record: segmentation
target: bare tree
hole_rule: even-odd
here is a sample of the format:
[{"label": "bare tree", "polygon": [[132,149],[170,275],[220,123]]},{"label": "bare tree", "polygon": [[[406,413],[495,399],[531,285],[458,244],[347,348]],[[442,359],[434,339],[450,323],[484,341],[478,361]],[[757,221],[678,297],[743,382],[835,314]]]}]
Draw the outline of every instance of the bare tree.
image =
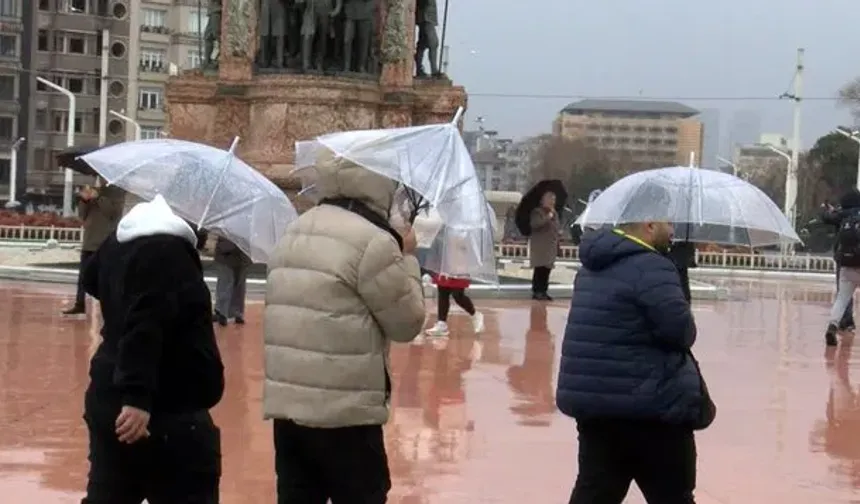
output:
[{"label": "bare tree", "polygon": [[578,199],[586,199],[591,191],[605,188],[617,179],[620,173],[618,164],[614,163],[599,149],[580,140],[574,140],[557,137],[548,137],[544,142],[536,158],[536,162],[530,174],[530,178],[533,183],[545,179],[558,179],[564,183],[568,191],[572,204]]},{"label": "bare tree", "polygon": [[845,85],[840,89],[838,94],[840,103],[850,109],[852,114],[855,118],[855,120],[860,120],[860,77],[857,77]]}]

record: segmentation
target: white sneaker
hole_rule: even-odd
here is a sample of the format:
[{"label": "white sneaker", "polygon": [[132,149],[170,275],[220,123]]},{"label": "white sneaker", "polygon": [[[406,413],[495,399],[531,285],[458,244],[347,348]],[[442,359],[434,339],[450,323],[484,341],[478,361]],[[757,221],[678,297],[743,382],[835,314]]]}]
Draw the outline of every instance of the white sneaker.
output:
[{"label": "white sneaker", "polygon": [[422,283],[424,286],[428,286],[432,285],[432,277],[428,274],[424,274],[422,277]]},{"label": "white sneaker", "polygon": [[418,334],[412,341],[411,343],[415,345],[423,345],[425,342],[425,336],[422,334]]},{"label": "white sneaker", "polygon": [[482,312],[476,311],[472,318],[472,323],[475,335],[476,334],[482,333],[485,329],[484,317]]},{"label": "white sneaker", "polygon": [[435,325],[426,331],[426,335],[434,337],[447,337],[449,334],[449,330],[446,322],[438,321]]}]

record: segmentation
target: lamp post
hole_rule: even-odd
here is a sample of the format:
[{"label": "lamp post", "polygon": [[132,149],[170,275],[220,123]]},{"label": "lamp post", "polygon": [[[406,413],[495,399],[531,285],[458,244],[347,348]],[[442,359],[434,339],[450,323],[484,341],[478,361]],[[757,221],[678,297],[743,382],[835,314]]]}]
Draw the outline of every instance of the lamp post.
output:
[{"label": "lamp post", "polygon": [[[835,129],[836,132],[854,141],[860,145],[860,131],[855,130],[847,131],[840,127]],[[857,176],[856,187],[860,190],[860,152],[858,152],[858,157]]]},{"label": "lamp post", "polygon": [[737,178],[739,171],[737,165],[733,162],[721,156],[717,155],[716,158],[717,161],[731,167],[733,171],[733,175]]},{"label": "lamp post", "polygon": [[[792,171],[793,156],[778,148],[769,144],[765,144],[764,146],[775,153],[786,159],[787,163],[786,184],[787,188],[786,193],[786,199],[784,207],[785,214],[793,230],[796,226],[796,224],[794,201],[791,200],[788,188],[796,179],[796,174]],[[793,244],[785,244],[783,251],[784,254],[791,254],[793,251]]]},{"label": "lamp post", "polygon": [[[67,122],[67,148],[74,147],[76,115],[76,99],[74,93],[63,87],[58,85],[51,81],[41,77],[36,77],[37,81],[50,88],[66,96],[69,106]],[[66,167],[64,175],[63,216],[66,217],[72,217],[73,179],[73,171]]]},{"label": "lamp post", "polygon": [[10,151],[10,169],[9,192],[8,201],[6,204],[6,208],[16,208],[20,203],[16,200],[17,184],[17,169],[18,161],[17,157],[19,146],[25,141],[25,137],[21,137],[12,144]]},{"label": "lamp post", "polygon": [[142,129],[140,124],[135,120],[123,114],[123,113],[112,110],[110,110],[109,113],[130,124],[135,127],[135,140],[141,140],[142,133]]}]

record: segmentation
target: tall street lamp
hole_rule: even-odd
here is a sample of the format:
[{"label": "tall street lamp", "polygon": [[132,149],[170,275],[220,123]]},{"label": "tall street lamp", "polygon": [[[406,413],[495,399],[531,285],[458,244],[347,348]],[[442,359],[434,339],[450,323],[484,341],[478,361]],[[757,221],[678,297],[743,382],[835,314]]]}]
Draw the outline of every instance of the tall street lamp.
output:
[{"label": "tall street lamp", "polygon": [[[76,99],[74,93],[63,87],[58,85],[51,81],[41,77],[36,77],[37,81],[46,86],[66,96],[69,106],[67,121],[67,148],[73,147],[75,138],[76,108]],[[66,217],[72,217],[73,179],[73,171],[66,167],[64,175],[63,216]]]},{"label": "tall street lamp", "polygon": [[732,168],[734,177],[737,177],[739,172],[737,165],[733,162],[721,156],[717,155],[716,158],[717,162],[722,163]]},{"label": "tall street lamp", "polygon": [[[854,141],[860,145],[860,131],[854,130],[847,130],[839,127],[834,130],[838,133]],[[860,152],[858,152],[857,178],[856,185],[857,188],[860,189]]]},{"label": "tall street lamp", "polygon": [[[792,201],[791,195],[790,185],[793,181],[792,179],[794,175],[792,167],[793,160],[793,156],[778,148],[769,144],[764,144],[765,147],[787,160],[786,187],[786,199],[784,207],[784,212],[790,223],[792,229],[796,229],[795,206],[794,201]],[[789,253],[793,252],[793,244],[789,244],[785,246],[785,252]]]},{"label": "tall street lamp", "polygon": [[15,208],[21,204],[17,200],[17,182],[18,150],[25,140],[25,137],[19,137],[12,145],[10,149],[10,169],[9,192],[8,201],[5,208]]},{"label": "tall street lamp", "polygon": [[141,140],[142,133],[142,129],[140,124],[135,120],[128,116],[120,112],[119,112],[110,109],[109,113],[130,124],[135,127],[135,140]]}]

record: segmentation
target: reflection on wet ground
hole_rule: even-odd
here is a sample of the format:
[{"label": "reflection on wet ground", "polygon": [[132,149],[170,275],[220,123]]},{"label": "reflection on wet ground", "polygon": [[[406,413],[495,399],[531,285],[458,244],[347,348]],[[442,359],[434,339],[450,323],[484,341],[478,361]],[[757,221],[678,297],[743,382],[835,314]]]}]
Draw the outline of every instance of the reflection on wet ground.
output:
[{"label": "reflection on wet ground", "polygon": [[[699,503],[848,503],[860,500],[860,388],[860,342],[855,350],[847,339],[836,351],[825,353],[822,334],[832,293],[825,285],[734,283],[732,301],[700,302],[695,306],[699,330],[697,353],[720,411],[715,425],[699,435]],[[466,317],[451,315],[452,339],[392,347],[394,407],[386,438],[395,485],[389,501],[395,504],[565,502],[575,475],[575,424],[555,411],[553,397],[559,345],[566,314],[565,304],[484,303],[488,332],[476,341]],[[5,502],[72,503],[79,500],[86,476],[86,434],[81,417],[82,394],[87,384],[88,349],[94,325],[88,320],[62,320],[58,314],[69,292],[64,287],[0,283],[0,347],[0,494]],[[223,430],[224,468],[221,500],[227,504],[275,501],[270,425],[261,420],[261,387],[260,304],[250,306],[248,326],[219,329],[219,338],[228,372],[228,392],[215,414]],[[634,489],[627,502],[643,502]]]}]

